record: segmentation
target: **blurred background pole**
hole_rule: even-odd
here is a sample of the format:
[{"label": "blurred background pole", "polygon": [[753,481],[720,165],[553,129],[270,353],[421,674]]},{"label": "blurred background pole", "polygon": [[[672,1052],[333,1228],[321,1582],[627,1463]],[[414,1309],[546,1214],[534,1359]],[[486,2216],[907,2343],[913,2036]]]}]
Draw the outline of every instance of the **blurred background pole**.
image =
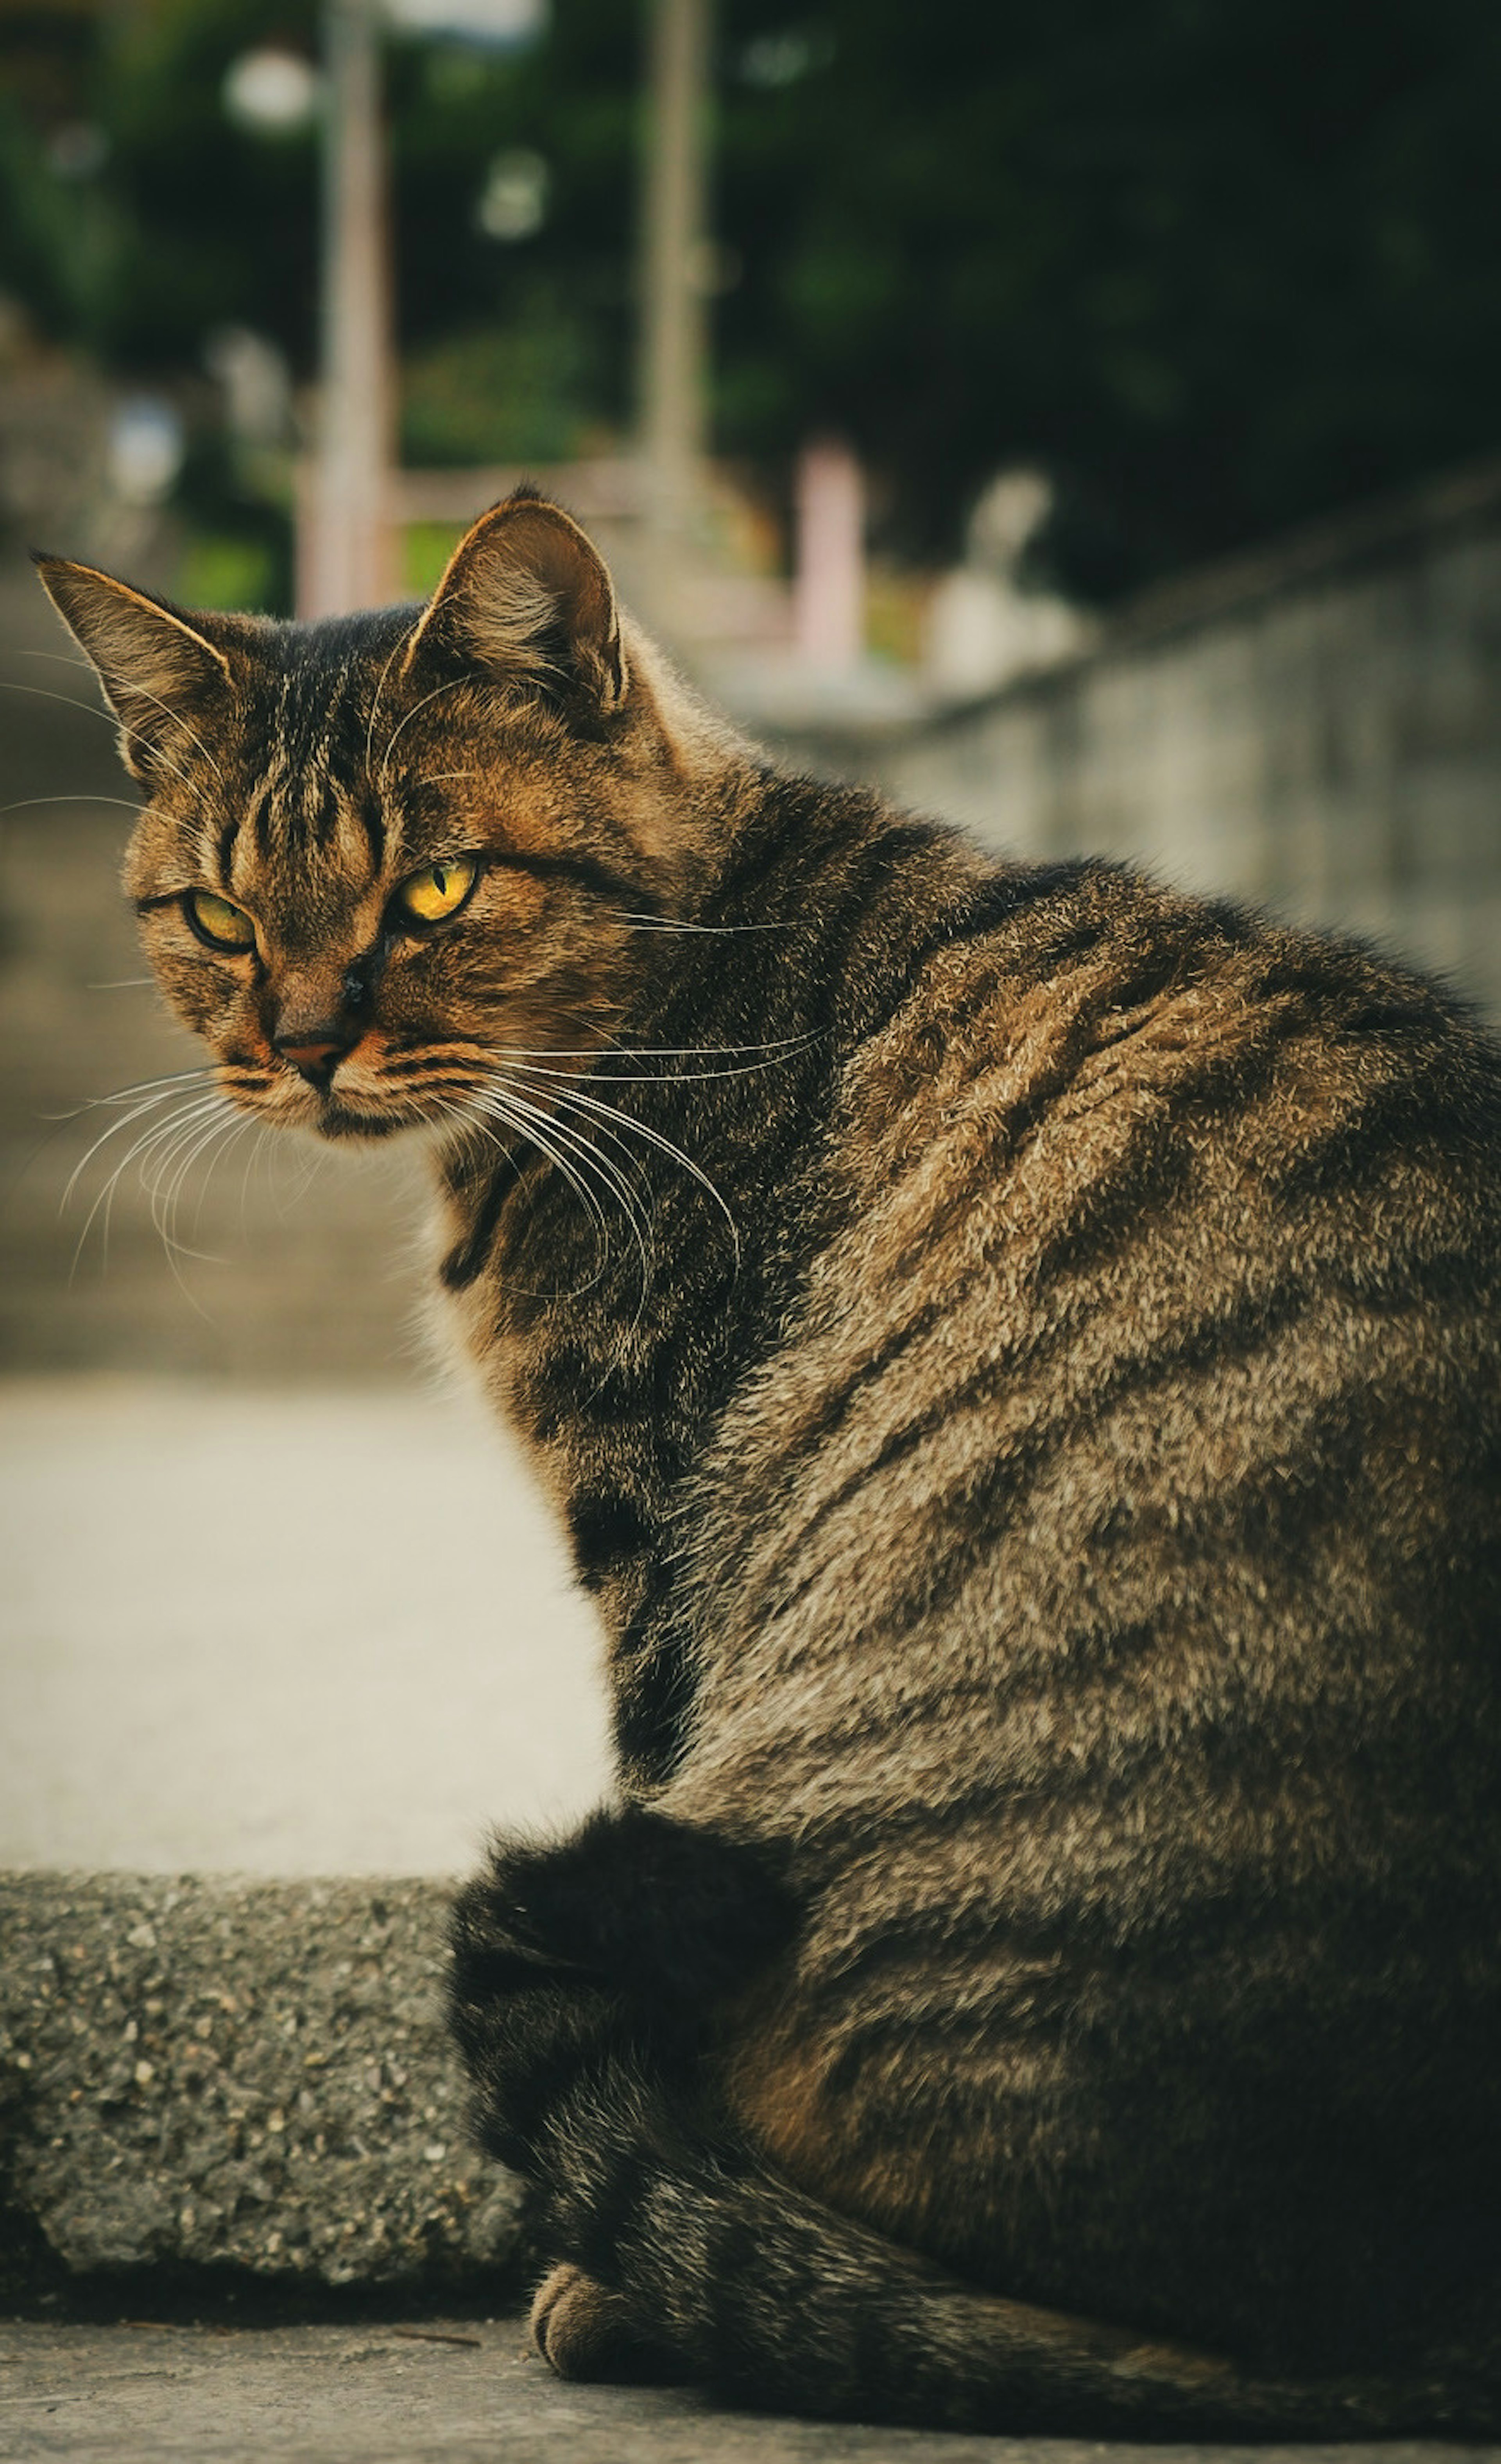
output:
[{"label": "blurred background pole", "polygon": [[646,485],[648,539],[659,582],[668,587],[691,520],[706,437],[706,290],[710,0],[649,0],[651,30],[643,233],[640,417]]},{"label": "blurred background pole", "polygon": [[797,523],[793,599],[795,650],[805,665],[826,673],[847,673],[857,666],[863,650],[865,619],[864,488],[860,463],[843,439],[824,438],[808,442],[799,457],[796,491]]},{"label": "blurred background pole", "polygon": [[390,481],[393,397],[388,213],[382,104],[378,0],[323,0],[323,41],[327,94],[324,133],[320,379],[317,446],[299,558],[298,612],[305,617],[387,602],[396,595]]}]

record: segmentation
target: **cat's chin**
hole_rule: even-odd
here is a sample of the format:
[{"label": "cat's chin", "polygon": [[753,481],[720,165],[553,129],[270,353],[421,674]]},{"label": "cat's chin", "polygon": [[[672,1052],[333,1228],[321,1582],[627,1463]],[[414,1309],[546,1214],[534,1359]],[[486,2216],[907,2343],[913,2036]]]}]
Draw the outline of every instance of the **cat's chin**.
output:
[{"label": "cat's chin", "polygon": [[422,1124],[408,1117],[361,1111],[328,1099],[317,1119],[309,1125],[318,1135],[333,1139],[379,1139]]}]

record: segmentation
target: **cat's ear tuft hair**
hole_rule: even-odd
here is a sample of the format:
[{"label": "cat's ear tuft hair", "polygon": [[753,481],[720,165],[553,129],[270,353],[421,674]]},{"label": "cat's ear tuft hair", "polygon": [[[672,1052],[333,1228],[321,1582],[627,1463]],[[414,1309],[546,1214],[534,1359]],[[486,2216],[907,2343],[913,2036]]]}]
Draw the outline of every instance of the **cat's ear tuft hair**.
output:
[{"label": "cat's ear tuft hair", "polygon": [[177,757],[167,753],[174,737],[196,742],[194,723],[228,689],[232,675],[226,654],[180,610],[99,570],[49,555],[33,553],[37,573],[55,608],[92,663],[122,728],[121,750],[128,768],[143,777],[153,753],[162,753],[169,767]]},{"label": "cat's ear tuft hair", "polygon": [[405,655],[404,674],[424,663],[459,661],[502,681],[558,698],[582,697],[603,715],[618,710],[626,699],[629,682],[617,605],[607,569],[585,533],[566,513],[531,491],[521,490],[479,517],[455,549]]}]

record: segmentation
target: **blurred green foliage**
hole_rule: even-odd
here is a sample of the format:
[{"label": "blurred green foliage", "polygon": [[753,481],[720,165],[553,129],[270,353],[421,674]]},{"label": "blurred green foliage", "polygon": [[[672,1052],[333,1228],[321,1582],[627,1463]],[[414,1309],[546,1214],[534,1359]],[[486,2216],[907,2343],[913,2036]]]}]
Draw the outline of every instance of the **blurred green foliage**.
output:
[{"label": "blurred green foliage", "polygon": [[[776,472],[808,432],[835,428],[856,440],[875,473],[888,547],[921,560],[954,548],[966,503],[1002,463],[1036,458],[1062,483],[1050,554],[1066,579],[1100,596],[1495,445],[1501,419],[1501,13],[1490,0],[1012,0],[980,11],[964,1],[721,0],[717,44],[715,435],[719,448]],[[629,423],[643,10],[626,0],[556,0],[549,33],[528,51],[490,55],[440,42],[392,44],[389,77],[408,453],[425,460],[554,459]],[[315,45],[314,0],[0,0],[0,279],[47,329],[134,373],[199,363],[206,330],[232,319],[274,336],[305,372],[315,333],[317,200],[313,138],[251,136],[230,124],[220,98],[227,64],[258,41]],[[507,146],[535,149],[549,166],[548,214],[536,235],[506,244],[485,236],[475,215],[488,163]],[[100,130],[108,151],[88,168],[88,148],[57,138],[79,125]]]}]

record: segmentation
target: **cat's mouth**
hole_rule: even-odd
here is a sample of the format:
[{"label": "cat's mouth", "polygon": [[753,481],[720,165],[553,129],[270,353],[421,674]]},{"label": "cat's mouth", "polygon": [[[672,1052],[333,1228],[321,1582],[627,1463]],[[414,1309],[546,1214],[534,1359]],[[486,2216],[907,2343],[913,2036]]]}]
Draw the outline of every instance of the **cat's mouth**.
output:
[{"label": "cat's mouth", "polygon": [[[430,1114],[408,1102],[363,1098],[359,1094],[333,1087],[320,1089],[299,1087],[290,1107],[284,1101],[266,1104],[267,1089],[255,1090],[262,1100],[251,1102],[248,1108],[264,1119],[269,1111],[278,1124],[332,1139],[381,1139],[404,1130],[420,1129],[429,1123]],[[232,1088],[231,1091],[246,1101],[242,1091]]]},{"label": "cat's mouth", "polygon": [[430,1126],[434,1116],[432,1104],[408,1087],[360,1083],[365,1072],[331,1068],[317,1073],[305,1067],[278,1071],[274,1082],[273,1109],[286,1124],[332,1140],[383,1139],[402,1131]]}]

